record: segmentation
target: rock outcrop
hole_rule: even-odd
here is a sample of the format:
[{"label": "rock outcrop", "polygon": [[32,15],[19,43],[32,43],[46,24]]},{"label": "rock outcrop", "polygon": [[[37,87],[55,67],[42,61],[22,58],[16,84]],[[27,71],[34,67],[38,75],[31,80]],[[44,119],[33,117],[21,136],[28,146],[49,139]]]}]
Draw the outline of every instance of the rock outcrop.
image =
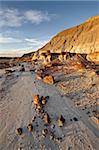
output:
[{"label": "rock outcrop", "polygon": [[87,59],[88,61],[92,61],[96,63],[99,63],[99,52],[94,52],[96,53],[92,53],[87,55]]},{"label": "rock outcrop", "polygon": [[[54,37],[43,47],[36,52],[32,60],[34,60],[35,55],[36,57],[36,59],[42,58],[45,64],[51,61],[51,54],[58,53],[60,54],[59,60],[60,59],[66,60],[66,56],[63,56],[62,53],[65,52],[83,54],[87,54],[88,56],[88,60],[97,62],[95,61],[99,60],[99,16],[93,16],[83,23],[79,25],[69,29],[63,31],[58,34]],[[42,56],[43,54],[43,58]]]}]

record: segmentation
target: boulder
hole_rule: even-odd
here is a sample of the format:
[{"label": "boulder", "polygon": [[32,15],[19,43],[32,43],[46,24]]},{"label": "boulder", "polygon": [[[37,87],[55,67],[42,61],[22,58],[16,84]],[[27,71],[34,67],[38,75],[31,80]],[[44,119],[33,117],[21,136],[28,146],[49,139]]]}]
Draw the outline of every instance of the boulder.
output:
[{"label": "boulder", "polygon": [[34,105],[39,105],[39,95],[35,95],[33,98]]},{"label": "boulder", "polygon": [[39,103],[37,106],[36,110],[39,114],[40,113],[42,109],[42,105]]},{"label": "boulder", "polygon": [[16,132],[17,135],[21,135],[22,133],[22,128],[17,128],[15,132]]},{"label": "boulder", "polygon": [[37,80],[42,80],[42,79],[41,75],[37,74],[36,77]]},{"label": "boulder", "polygon": [[32,132],[33,128],[32,124],[28,124],[27,129],[28,127],[29,132]]},{"label": "boulder", "polygon": [[65,121],[64,117],[61,115],[60,115],[57,121],[58,126],[61,127],[64,125]]},{"label": "boulder", "polygon": [[43,105],[45,105],[47,100],[46,101],[46,97],[42,96],[41,99],[42,106]]},{"label": "boulder", "polygon": [[46,75],[43,79],[43,82],[48,84],[52,84],[50,85],[54,84],[55,80],[54,82],[54,77],[50,75]]},{"label": "boulder", "polygon": [[48,129],[46,128],[42,130],[42,135],[45,136],[48,134]]},{"label": "boulder", "polygon": [[49,124],[50,122],[50,118],[48,114],[46,112],[43,117],[43,119],[45,123],[45,124]]}]

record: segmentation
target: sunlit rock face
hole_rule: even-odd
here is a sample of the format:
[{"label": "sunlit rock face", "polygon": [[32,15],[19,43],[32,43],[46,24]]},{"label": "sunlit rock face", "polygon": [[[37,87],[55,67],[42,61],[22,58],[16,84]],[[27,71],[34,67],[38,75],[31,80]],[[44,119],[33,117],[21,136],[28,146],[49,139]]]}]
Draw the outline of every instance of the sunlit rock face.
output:
[{"label": "sunlit rock face", "polygon": [[87,55],[87,59],[88,61],[92,61],[98,64],[99,64],[99,52],[94,52],[96,53],[92,53]]},{"label": "sunlit rock face", "polygon": [[[38,52],[40,56],[42,53],[57,53],[68,52],[73,53],[86,54],[90,54],[95,53],[97,55],[99,55],[99,20],[99,16],[93,16],[83,23],[79,25],[69,29],[63,31],[59,33],[55,36],[44,46],[40,49],[39,48]],[[93,61],[92,59],[92,55],[89,55],[88,58],[88,60]],[[96,58],[97,60],[99,56],[98,57]],[[98,53],[96,53],[97,51]]]}]

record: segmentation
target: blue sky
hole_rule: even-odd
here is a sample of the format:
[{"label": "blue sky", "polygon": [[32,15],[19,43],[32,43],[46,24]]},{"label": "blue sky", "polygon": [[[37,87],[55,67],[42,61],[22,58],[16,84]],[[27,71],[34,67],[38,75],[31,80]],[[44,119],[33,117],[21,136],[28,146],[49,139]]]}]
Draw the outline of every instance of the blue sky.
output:
[{"label": "blue sky", "polygon": [[99,15],[99,2],[97,1],[38,1],[40,2],[34,1],[6,1],[2,0],[4,1],[0,1],[1,6],[0,9],[0,55],[13,55],[17,54],[21,55],[24,53],[29,52],[32,50],[36,50],[40,47],[41,47],[55,35],[59,32],[68,28],[72,27],[81,23],[88,19],[90,17],[95,15]]}]

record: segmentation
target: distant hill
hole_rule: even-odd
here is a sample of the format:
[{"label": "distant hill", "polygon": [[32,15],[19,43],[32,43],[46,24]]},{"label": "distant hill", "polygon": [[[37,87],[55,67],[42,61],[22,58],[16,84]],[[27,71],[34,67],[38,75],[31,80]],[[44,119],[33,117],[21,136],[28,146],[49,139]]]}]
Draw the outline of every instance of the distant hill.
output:
[{"label": "distant hill", "polygon": [[32,52],[25,54],[21,57],[20,56],[17,60],[21,62],[30,62],[32,58],[32,57],[35,52]]}]

